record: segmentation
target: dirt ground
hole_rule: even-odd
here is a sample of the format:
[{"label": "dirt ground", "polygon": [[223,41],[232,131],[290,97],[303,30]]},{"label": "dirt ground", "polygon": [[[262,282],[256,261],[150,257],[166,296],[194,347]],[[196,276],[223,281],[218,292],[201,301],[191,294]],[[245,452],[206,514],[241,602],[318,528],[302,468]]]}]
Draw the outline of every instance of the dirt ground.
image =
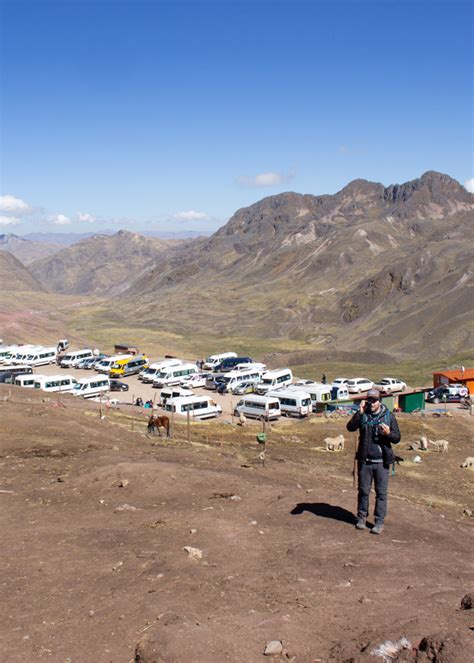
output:
[{"label": "dirt ground", "polygon": [[[474,659],[474,609],[461,610],[461,597],[474,590],[473,470],[459,467],[466,456],[474,456],[474,430],[470,416],[431,418],[399,416],[403,439],[397,450],[404,457],[391,480],[388,518],[382,536],[354,530],[355,493],[351,479],[354,437],[347,434],[345,452],[329,454],[323,450],[323,437],[344,432],[346,420],[327,421],[323,418],[282,424],[269,431],[265,467],[258,456],[263,448],[256,443],[257,423],[240,428],[224,422],[192,423],[189,434],[185,423],[176,426],[172,441],[146,435],[146,419],[123,409],[99,416],[98,405],[67,396],[58,401],[30,391],[0,386],[1,429],[0,456],[2,475],[0,486],[2,540],[0,661],[7,663],[47,660],[63,663],[198,663],[292,661],[296,663],[382,661],[369,654],[382,642],[406,637],[415,648],[423,637],[433,635],[430,646],[437,654],[409,651],[402,660],[464,663]],[[423,433],[450,440],[448,453],[425,452],[419,465],[406,444]],[[268,641],[282,641],[282,654],[263,656]],[[197,559],[184,548],[198,548]]]}]

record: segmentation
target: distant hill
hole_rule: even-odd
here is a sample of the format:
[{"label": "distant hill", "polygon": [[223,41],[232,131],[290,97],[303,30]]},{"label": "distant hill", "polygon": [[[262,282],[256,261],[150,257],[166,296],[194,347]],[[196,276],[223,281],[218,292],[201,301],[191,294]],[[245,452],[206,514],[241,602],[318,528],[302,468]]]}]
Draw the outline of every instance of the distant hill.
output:
[{"label": "distant hill", "polygon": [[[94,236],[99,233],[93,232],[80,233],[68,232],[32,232],[21,236],[25,239],[42,242],[58,244],[65,246],[69,246],[83,240]],[[103,231],[99,234],[113,234],[113,231]]]},{"label": "distant hill", "polygon": [[24,264],[27,265],[39,259],[47,257],[54,254],[62,248],[60,244],[42,241],[37,241],[31,240],[10,233],[8,234],[0,234],[0,249],[11,253]]},{"label": "distant hill", "polygon": [[[141,321],[174,331],[191,334],[193,329],[239,335],[298,338],[310,340],[318,347],[370,347],[400,353],[452,352],[474,345],[473,316],[472,226],[474,214],[474,196],[449,176],[431,170],[417,180],[390,186],[356,179],[335,195],[317,196],[287,193],[267,198],[239,211],[210,238],[202,239],[175,252],[158,256],[155,265],[131,286],[127,294],[133,297],[133,307],[140,312]],[[165,316],[171,306],[173,317]]]},{"label": "distant hill", "polygon": [[24,265],[14,256],[10,253],[4,250],[0,252],[0,282],[2,285],[2,289],[12,292],[27,291],[36,291],[40,292],[44,291],[42,285],[35,279]]},{"label": "distant hill", "polygon": [[147,238],[124,230],[112,235],[95,235],[63,249],[51,257],[34,262],[31,266],[31,273],[50,292],[69,294],[108,294],[128,287],[140,274],[145,266],[173,246],[171,242],[154,238]]}]

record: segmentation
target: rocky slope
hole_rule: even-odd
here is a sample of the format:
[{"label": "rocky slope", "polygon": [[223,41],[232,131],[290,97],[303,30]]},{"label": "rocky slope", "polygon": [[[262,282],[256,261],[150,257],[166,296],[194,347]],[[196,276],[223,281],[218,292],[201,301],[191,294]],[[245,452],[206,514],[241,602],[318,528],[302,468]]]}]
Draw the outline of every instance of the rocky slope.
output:
[{"label": "rocky slope", "polygon": [[0,234],[0,250],[7,251],[12,254],[25,265],[27,265],[37,260],[50,256],[59,251],[63,247],[59,244],[53,242],[35,241],[20,237],[14,234],[9,233],[7,234]]},{"label": "rocky slope", "polygon": [[[158,258],[154,266],[132,285],[128,293],[133,299],[133,306],[143,322],[170,326],[175,331],[206,330],[228,334],[305,338],[319,344],[336,346],[349,341],[356,347],[371,347],[399,352],[441,351],[450,353],[474,344],[472,324],[473,278],[471,263],[474,196],[449,176],[431,171],[419,178],[401,185],[384,185],[356,179],[335,195],[316,196],[287,193],[267,198],[239,211],[211,237]],[[172,320],[164,313],[171,307],[173,311]]]},{"label": "rocky slope", "polygon": [[2,250],[0,253],[0,281],[3,291],[16,292],[28,292],[32,291],[36,292],[40,292],[44,291],[42,285],[36,280],[22,263],[9,252]]},{"label": "rocky slope", "polygon": [[144,267],[173,245],[168,241],[150,238],[122,230],[113,235],[94,235],[62,250],[54,256],[34,262],[31,266],[31,270],[35,277],[51,292],[70,294],[107,294],[111,292],[119,292],[121,288],[128,287],[138,276]]}]

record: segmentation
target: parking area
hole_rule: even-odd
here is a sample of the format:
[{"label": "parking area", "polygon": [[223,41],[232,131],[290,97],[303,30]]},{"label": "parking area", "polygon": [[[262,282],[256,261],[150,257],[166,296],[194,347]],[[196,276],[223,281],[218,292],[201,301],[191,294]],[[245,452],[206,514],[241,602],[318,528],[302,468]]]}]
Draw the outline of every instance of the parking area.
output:
[{"label": "parking area", "polygon": [[[136,375],[120,379],[129,386],[129,390],[125,392],[112,392],[111,396],[119,402],[131,405],[137,398],[141,398],[144,403],[150,399],[157,404],[161,390],[153,388],[151,384],[143,384]],[[221,406],[223,419],[227,421],[231,421],[234,408],[240,399],[240,396],[229,394],[220,394],[215,391],[211,391],[204,388],[193,388],[193,392],[197,395],[205,395],[212,398],[215,402]],[[47,375],[66,374],[74,376],[77,379],[85,377],[90,377],[96,373],[90,370],[76,369],[62,369],[55,365],[48,365],[37,369],[33,372]],[[453,402],[443,404],[425,403],[425,411],[430,414],[438,413],[441,414],[448,412],[452,414],[468,414],[467,410],[461,408],[459,403]],[[364,397],[364,393],[359,396]]]}]

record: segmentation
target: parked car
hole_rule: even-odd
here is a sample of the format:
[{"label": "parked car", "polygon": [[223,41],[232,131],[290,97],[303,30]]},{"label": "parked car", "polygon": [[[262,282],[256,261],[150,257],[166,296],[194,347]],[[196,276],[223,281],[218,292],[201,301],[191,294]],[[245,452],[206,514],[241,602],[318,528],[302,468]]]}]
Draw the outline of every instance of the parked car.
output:
[{"label": "parked car", "polygon": [[206,380],[205,384],[205,388],[211,390],[216,390],[218,385],[222,380],[224,376],[222,374],[218,374],[216,375],[210,375]]},{"label": "parked car", "polygon": [[400,391],[404,391],[407,387],[406,383],[396,378],[385,377],[380,380],[380,382],[374,386],[380,390],[380,391],[384,391],[388,393]]},{"label": "parked car", "polygon": [[91,370],[99,359],[98,357],[91,357],[93,358],[84,359],[78,367],[79,368],[87,370]]},{"label": "parked car", "polygon": [[469,390],[462,385],[442,385],[430,390],[426,396],[426,401],[436,404],[443,402],[457,402],[469,395]]},{"label": "parked car", "polygon": [[128,391],[130,386],[126,383],[118,380],[112,379],[110,381],[110,391]]},{"label": "parked car", "polygon": [[332,386],[338,386],[336,387],[343,386],[347,386],[347,384],[349,381],[349,379],[348,378],[340,377],[338,378],[337,378],[332,382]]},{"label": "parked car", "polygon": [[364,392],[374,387],[374,382],[366,378],[362,378],[358,377],[347,381],[346,386],[350,394],[351,393],[359,393]]},{"label": "parked car", "polygon": [[242,395],[252,393],[255,391],[255,383],[253,382],[244,382],[237,385],[232,389],[232,393],[236,395]]},{"label": "parked car", "polygon": [[185,388],[190,388],[205,387],[207,378],[211,376],[211,373],[191,375],[184,378],[180,383],[181,386]]}]

